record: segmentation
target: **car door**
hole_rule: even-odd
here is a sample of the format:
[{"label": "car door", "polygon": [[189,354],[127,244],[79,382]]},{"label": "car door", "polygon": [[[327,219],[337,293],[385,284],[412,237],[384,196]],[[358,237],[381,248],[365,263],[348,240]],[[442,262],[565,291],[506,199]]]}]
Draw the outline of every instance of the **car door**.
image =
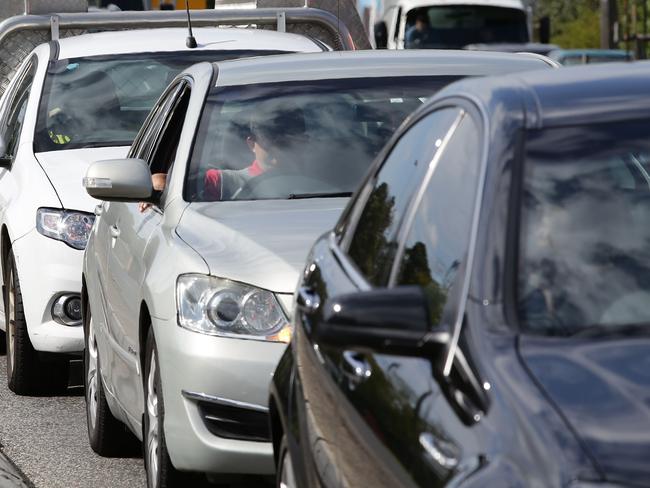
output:
[{"label": "car door", "polygon": [[[107,261],[108,289],[106,294],[110,315],[109,333],[112,337],[111,344],[115,350],[111,372],[111,383],[119,400],[130,415],[137,419],[142,409],[142,383],[139,377],[139,321],[142,296],[141,289],[146,270],[144,257],[150,237],[161,224],[164,214],[164,203],[169,196],[164,190],[150,208],[143,210],[138,203],[111,202],[110,207],[109,235],[110,247]],[[190,80],[182,79],[168,90],[162,100],[160,113],[151,121],[151,131],[135,146],[130,156],[147,161],[152,173],[167,173],[171,170],[185,117],[190,95]]]},{"label": "car door", "polygon": [[387,285],[397,246],[400,223],[413,198],[414,190],[423,179],[430,162],[438,151],[440,143],[459,117],[460,109],[448,108],[427,116],[403,135],[390,151],[380,169],[365,184],[337,227],[332,252],[315,250],[299,292],[295,346],[297,371],[295,388],[299,391],[296,408],[301,437],[300,442],[306,463],[304,476],[311,485],[317,482],[325,486],[345,486],[350,471],[356,472],[356,481],[364,478],[366,486],[401,486],[409,477],[398,473],[369,452],[378,442],[352,442],[348,424],[340,422],[342,401],[347,401],[343,395],[364,386],[363,380],[354,376],[354,370],[366,360],[352,352],[318,343],[313,334],[323,318],[319,309],[310,309],[301,295],[315,296],[311,303],[324,303],[326,299],[360,290]]},{"label": "car door", "polygon": [[[4,220],[6,210],[11,201],[15,197],[17,188],[15,177],[11,170],[17,154],[30,93],[36,72],[37,60],[36,56],[32,56],[23,66],[16,76],[15,81],[5,96],[0,120],[0,138],[4,144],[4,148],[0,147],[0,159],[2,159],[2,166],[0,166],[0,222]],[[0,321],[4,322],[4,304],[0,299]],[[5,264],[0,262],[0,266]]]}]

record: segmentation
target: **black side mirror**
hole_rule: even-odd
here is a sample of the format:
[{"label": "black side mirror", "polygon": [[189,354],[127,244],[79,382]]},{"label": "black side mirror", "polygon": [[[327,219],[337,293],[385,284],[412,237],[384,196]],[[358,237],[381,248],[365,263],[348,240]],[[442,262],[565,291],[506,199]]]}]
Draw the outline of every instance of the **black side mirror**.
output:
[{"label": "black side mirror", "polygon": [[383,21],[379,21],[374,26],[374,34],[375,44],[377,49],[386,49],[388,41],[388,31],[386,23]]},{"label": "black side mirror", "polygon": [[338,296],[326,301],[322,311],[323,315],[322,320],[314,331],[315,339],[321,343],[346,347],[364,348],[378,352],[408,355],[421,355],[429,349],[437,349],[446,348],[451,336],[449,328],[441,326],[434,330],[429,327],[430,318],[425,296],[420,288],[414,286],[379,289]]}]

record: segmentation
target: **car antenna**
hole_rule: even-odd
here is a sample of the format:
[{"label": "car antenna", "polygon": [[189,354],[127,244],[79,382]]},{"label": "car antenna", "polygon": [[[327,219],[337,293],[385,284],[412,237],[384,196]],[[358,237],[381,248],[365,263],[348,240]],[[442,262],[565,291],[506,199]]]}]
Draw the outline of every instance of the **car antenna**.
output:
[{"label": "car antenna", "polygon": [[185,0],[185,4],[187,16],[189,35],[186,40],[186,47],[192,49],[196,48],[197,47],[197,43],[195,37],[193,36],[191,20],[188,2],[188,0]]}]

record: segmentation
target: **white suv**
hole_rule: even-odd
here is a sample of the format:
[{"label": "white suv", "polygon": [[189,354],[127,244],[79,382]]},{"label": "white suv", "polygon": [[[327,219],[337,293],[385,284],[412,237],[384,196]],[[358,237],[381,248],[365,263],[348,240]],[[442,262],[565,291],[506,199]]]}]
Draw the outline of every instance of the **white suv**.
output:
[{"label": "white suv", "polygon": [[199,46],[191,50],[185,47],[187,30],[175,28],[90,34],[40,45],[25,59],[0,102],[0,259],[4,288],[4,300],[0,314],[0,330],[6,331],[8,385],[12,391],[21,394],[33,393],[65,385],[67,378],[68,354],[81,352],[84,346],[83,331],[81,326],[80,275],[83,251],[95,217],[93,210],[98,202],[89,197],[80,184],[89,163],[99,159],[123,157],[154,103],[175,75],[189,65],[202,60],[216,60],[292,51],[321,51],[320,45],[306,37],[283,33],[237,29],[200,28],[195,30]]}]

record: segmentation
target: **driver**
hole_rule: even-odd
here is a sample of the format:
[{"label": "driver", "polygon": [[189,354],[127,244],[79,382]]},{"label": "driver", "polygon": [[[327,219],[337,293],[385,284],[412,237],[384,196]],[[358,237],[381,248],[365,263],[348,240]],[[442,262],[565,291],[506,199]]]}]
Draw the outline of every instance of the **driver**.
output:
[{"label": "driver", "polygon": [[206,172],[204,183],[204,200],[213,201],[231,199],[244,187],[249,180],[263,174],[272,169],[287,169],[293,159],[291,150],[294,143],[302,138],[305,133],[305,126],[302,112],[296,109],[275,111],[267,118],[257,117],[251,124],[251,132],[246,141],[255,158],[248,167],[241,170],[211,169]]},{"label": "driver", "polygon": [[[250,123],[250,133],[246,140],[248,145],[255,157],[248,167],[240,170],[212,168],[207,171],[204,178],[203,196],[206,201],[215,201],[232,199],[250,180],[271,170],[283,170],[290,169],[293,159],[292,151],[295,143],[304,140],[305,132],[304,115],[300,109],[278,109],[275,103],[273,110],[264,110]],[[161,192],[165,189],[167,174],[163,173],[156,173],[151,176],[154,191]],[[142,213],[151,207],[151,203],[141,201],[139,208]]]}]

